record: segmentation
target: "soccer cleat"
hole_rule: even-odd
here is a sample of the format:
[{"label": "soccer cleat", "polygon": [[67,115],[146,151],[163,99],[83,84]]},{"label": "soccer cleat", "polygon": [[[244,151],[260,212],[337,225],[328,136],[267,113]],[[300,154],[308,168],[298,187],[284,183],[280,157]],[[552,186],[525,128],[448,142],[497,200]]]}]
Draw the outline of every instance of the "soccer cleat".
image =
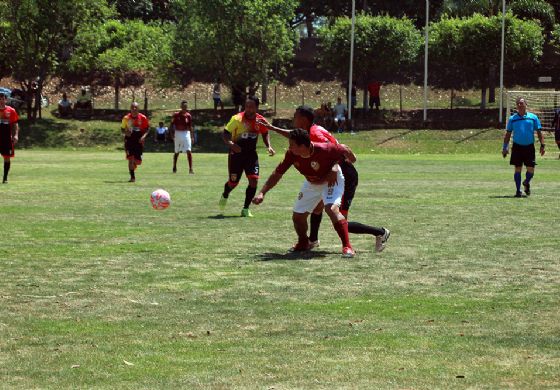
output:
[{"label": "soccer cleat", "polygon": [[291,252],[298,252],[309,251],[307,250],[311,249],[311,245],[309,241],[306,243],[301,243],[299,242],[293,245],[288,251]]},{"label": "soccer cleat", "polygon": [[2,182],[2,184],[7,184],[8,183],[7,179],[4,179]]},{"label": "soccer cleat", "polygon": [[377,236],[376,235],[376,239],[375,248],[376,252],[381,252],[385,249],[386,245],[387,242],[390,236],[390,232],[387,228],[383,228],[385,232],[383,235]]},{"label": "soccer cleat", "polygon": [[318,248],[320,245],[320,240],[315,240],[317,241],[310,241],[309,243],[309,247],[308,249],[310,250],[314,248]]},{"label": "soccer cleat", "polygon": [[253,215],[249,209],[247,208],[243,208],[241,213],[241,217],[249,217],[249,218],[253,217]]},{"label": "soccer cleat", "polygon": [[527,196],[530,196],[531,192],[530,187],[530,183],[525,180],[524,182],[523,180],[524,191]]},{"label": "soccer cleat", "polygon": [[194,172],[191,168],[189,171],[189,174],[194,174]]},{"label": "soccer cleat", "polygon": [[173,167],[172,172],[175,173],[177,172],[177,168],[175,167]]},{"label": "soccer cleat", "polygon": [[135,178],[131,178],[128,182],[134,183],[135,182]]},{"label": "soccer cleat", "polygon": [[355,254],[354,250],[350,247],[344,247],[342,251],[342,257],[345,258],[353,258]]},{"label": "soccer cleat", "polygon": [[225,209],[227,202],[228,199],[226,198],[222,195],[220,199],[218,204],[221,211],[223,212]]},{"label": "soccer cleat", "polygon": [[515,195],[513,196],[516,198],[522,198],[523,196],[521,191],[517,191]]}]

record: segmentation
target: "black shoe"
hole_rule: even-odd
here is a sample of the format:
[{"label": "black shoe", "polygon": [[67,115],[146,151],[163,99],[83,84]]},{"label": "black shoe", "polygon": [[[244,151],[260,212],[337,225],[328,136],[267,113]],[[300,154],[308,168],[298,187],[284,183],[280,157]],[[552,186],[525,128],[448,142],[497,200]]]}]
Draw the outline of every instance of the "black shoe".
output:
[{"label": "black shoe", "polygon": [[2,184],[7,184],[8,183],[7,179],[3,179]]},{"label": "black shoe", "polygon": [[173,167],[173,171],[172,169],[173,173],[175,173],[177,172],[177,168],[175,167]]},{"label": "black shoe", "polygon": [[531,192],[530,187],[530,183],[526,182],[528,181],[523,181],[524,191],[527,196],[530,196]]},{"label": "black shoe", "polygon": [[522,198],[523,196],[521,191],[517,191],[514,197],[517,198]]}]

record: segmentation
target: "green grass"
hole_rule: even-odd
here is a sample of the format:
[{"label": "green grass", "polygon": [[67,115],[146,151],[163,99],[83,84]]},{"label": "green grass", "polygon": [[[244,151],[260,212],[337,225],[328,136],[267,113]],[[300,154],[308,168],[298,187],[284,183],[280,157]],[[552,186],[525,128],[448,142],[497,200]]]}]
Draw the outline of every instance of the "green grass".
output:
[{"label": "green grass", "polygon": [[[468,132],[393,132],[341,136],[358,150],[360,182],[350,219],[389,227],[393,233],[386,252],[375,254],[371,237],[351,236],[358,257],[348,261],[341,258],[339,240],[325,218],[321,231],[321,248],[300,258],[285,254],[295,239],[291,222],[291,208],[302,178],[291,170],[254,211],[255,219],[239,219],[246,180],[232,194],[224,217],[219,217],[216,204],[226,177],[226,154],[194,154],[196,175],[188,175],[183,155],[177,175],[170,174],[171,154],[146,153],[135,184],[130,184],[122,152],[18,150],[8,185],[2,186],[2,227],[0,272],[0,388],[165,388],[342,388],[387,389],[482,388],[551,389],[560,387],[560,312],[559,222],[560,162],[551,154],[539,160],[531,198],[513,199],[512,168],[494,151],[499,144],[491,130],[464,142]],[[169,190],[174,201],[167,211],[153,211],[149,205],[149,193],[158,186]],[[261,154],[262,177],[267,177],[281,157],[269,158]],[[286,143],[275,136],[272,141],[280,152]]]}]

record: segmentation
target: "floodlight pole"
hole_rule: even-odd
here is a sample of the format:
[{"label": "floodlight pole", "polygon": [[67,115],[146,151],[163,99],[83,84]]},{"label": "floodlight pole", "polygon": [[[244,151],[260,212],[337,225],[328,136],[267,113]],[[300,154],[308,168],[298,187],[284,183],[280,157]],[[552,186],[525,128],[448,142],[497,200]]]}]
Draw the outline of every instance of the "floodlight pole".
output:
[{"label": "floodlight pole", "polygon": [[500,101],[499,108],[499,124],[502,125],[503,121],[503,106],[504,72],[504,68],[505,46],[505,20],[506,4],[506,0],[502,0],[502,15],[501,48],[501,52],[500,75],[500,90],[499,103]]},{"label": "floodlight pole", "polygon": [[352,129],[351,119],[352,121],[352,89],[353,67],[354,46],[355,26],[355,0],[352,0],[352,12],[351,35],[350,58],[349,71],[348,98],[348,119],[349,125]]},{"label": "floodlight pole", "polygon": [[425,48],[424,71],[424,102],[423,117],[424,123],[427,119],[427,110],[428,88],[428,50],[429,28],[429,0],[426,0],[426,12],[425,35]]}]

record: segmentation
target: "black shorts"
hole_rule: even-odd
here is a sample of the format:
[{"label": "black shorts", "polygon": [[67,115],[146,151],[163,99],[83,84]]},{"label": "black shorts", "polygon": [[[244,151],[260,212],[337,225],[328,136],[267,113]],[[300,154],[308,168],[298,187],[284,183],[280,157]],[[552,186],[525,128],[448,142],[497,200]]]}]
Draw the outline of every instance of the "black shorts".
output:
[{"label": "black shorts", "polygon": [[11,134],[7,133],[2,133],[0,136],[0,154],[4,157],[14,157],[15,153],[14,152],[14,147],[12,139]]},{"label": "black shorts", "polygon": [[164,132],[163,134],[157,133],[156,138],[157,141],[165,141],[166,137],[166,135]]},{"label": "black shorts", "polygon": [[370,96],[369,101],[369,106],[372,107],[375,105],[377,107],[381,106],[380,105],[380,97],[378,96]]},{"label": "black shorts", "polygon": [[510,160],[510,164],[518,167],[524,165],[527,167],[535,167],[536,165],[535,149],[534,144],[526,145],[521,145],[513,143]]},{"label": "black shorts", "polygon": [[560,141],[560,128],[558,129],[556,129],[555,132],[555,140],[558,144]]},{"label": "black shorts", "polygon": [[230,153],[228,159],[228,166],[229,180],[236,183],[240,181],[242,173],[245,172],[247,178],[252,179],[250,178],[259,179],[259,165],[258,156],[256,150],[254,151],[235,153]]},{"label": "black shorts", "polygon": [[137,139],[131,138],[133,139],[125,139],[125,151],[127,160],[132,160],[138,165],[142,164],[143,145]]},{"label": "black shorts", "polygon": [[340,210],[348,212],[355,194],[358,184],[358,173],[356,169],[352,163],[344,162],[339,164],[345,180],[344,191],[340,208]]}]

